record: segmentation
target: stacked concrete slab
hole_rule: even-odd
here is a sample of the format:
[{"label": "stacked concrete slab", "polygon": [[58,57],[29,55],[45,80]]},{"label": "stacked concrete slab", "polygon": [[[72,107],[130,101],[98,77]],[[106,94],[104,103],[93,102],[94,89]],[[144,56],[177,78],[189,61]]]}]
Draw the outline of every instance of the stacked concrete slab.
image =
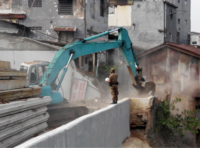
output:
[{"label": "stacked concrete slab", "polygon": [[0,147],[12,147],[37,134],[41,132],[47,128],[47,123],[46,123],[49,117],[46,106],[51,102],[51,98],[49,97],[45,97],[43,98],[31,98],[26,101],[16,101],[6,104],[1,104],[0,107]]},{"label": "stacked concrete slab", "polygon": [[29,80],[26,80],[27,74],[22,72],[11,69],[9,62],[0,61],[0,147],[4,148],[7,147],[12,147],[37,134],[41,132],[47,128],[47,121],[49,117],[47,110],[47,106],[51,101],[50,97],[39,98],[34,96],[41,94],[41,87],[35,87],[29,88]]}]

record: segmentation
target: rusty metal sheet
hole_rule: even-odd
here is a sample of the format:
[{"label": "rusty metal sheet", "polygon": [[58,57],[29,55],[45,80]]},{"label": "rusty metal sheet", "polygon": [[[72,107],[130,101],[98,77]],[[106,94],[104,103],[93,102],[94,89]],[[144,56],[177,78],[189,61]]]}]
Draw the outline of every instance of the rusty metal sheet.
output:
[{"label": "rusty metal sheet", "polygon": [[29,87],[29,80],[27,79],[24,79],[20,80],[0,80],[0,91],[9,90],[23,88]]},{"label": "rusty metal sheet", "polygon": [[55,30],[53,31],[70,31],[75,32],[77,28],[75,27],[68,28],[66,27],[57,27],[53,29]]},{"label": "rusty metal sheet", "polygon": [[11,65],[10,62],[2,61],[0,61],[0,69],[11,69]]},{"label": "rusty metal sheet", "polygon": [[5,14],[1,14],[0,12],[0,18],[3,19],[22,19],[26,17],[26,15],[24,14],[10,14],[12,13]]}]

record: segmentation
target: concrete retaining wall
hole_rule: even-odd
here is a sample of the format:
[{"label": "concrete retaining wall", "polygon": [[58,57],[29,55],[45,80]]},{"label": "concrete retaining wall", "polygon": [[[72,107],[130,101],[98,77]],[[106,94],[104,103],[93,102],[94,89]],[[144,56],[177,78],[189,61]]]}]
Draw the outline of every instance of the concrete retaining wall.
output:
[{"label": "concrete retaining wall", "polygon": [[83,116],[74,121],[60,127],[54,130],[32,139],[16,147],[18,148],[25,148],[48,147],[121,147],[123,142],[126,138],[130,136],[129,121],[129,117],[130,115],[129,110],[129,106],[130,102],[128,98],[123,100],[116,105],[111,105],[101,110],[95,112],[91,114]]}]

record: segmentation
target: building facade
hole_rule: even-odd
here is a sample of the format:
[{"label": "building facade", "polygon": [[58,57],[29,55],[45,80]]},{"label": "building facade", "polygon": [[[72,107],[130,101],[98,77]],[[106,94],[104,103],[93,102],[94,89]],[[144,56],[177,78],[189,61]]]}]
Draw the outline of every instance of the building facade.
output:
[{"label": "building facade", "polygon": [[5,13],[16,14],[23,13],[27,16],[23,19],[20,19],[16,22],[30,28],[33,33],[29,35],[35,39],[42,40],[46,40],[58,42],[72,42],[76,39],[84,38],[107,30],[108,23],[108,11],[107,7],[108,3],[104,0],[95,1],[79,0],[10,0],[1,2],[0,12],[1,14]]},{"label": "building facade", "polygon": [[[190,0],[187,0],[187,2],[183,2],[183,0],[159,0],[155,1],[149,0],[144,1],[142,0],[134,1],[134,4],[131,6],[118,6],[109,11],[109,27],[112,28],[117,26],[121,26],[125,27],[128,31],[131,39],[135,48],[136,49],[140,49],[147,50],[154,47],[166,42],[189,44],[189,39],[188,34],[190,31]],[[125,11],[127,15],[123,15]]]}]

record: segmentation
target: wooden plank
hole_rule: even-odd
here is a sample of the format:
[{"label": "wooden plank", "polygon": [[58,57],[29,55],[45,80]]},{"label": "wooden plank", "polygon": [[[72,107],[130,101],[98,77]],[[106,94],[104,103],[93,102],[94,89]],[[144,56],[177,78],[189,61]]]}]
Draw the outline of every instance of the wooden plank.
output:
[{"label": "wooden plank", "polygon": [[12,90],[0,91],[0,101],[1,103],[5,103],[15,100],[23,98],[31,97],[36,96],[40,94],[41,94],[41,88],[39,87],[33,87],[35,88],[30,88],[18,89]]},{"label": "wooden plank", "polygon": [[10,62],[2,61],[0,61],[0,69],[11,69],[11,65]]},{"label": "wooden plank", "polygon": [[10,90],[15,89],[24,88],[28,88],[29,86],[29,80],[25,79],[20,79],[22,80],[0,80],[0,91]]},{"label": "wooden plank", "polygon": [[18,72],[17,71],[13,72],[0,72],[0,77],[26,77],[27,75],[27,73],[22,72]]},{"label": "wooden plank", "polygon": [[17,80],[26,79],[26,77],[21,77],[17,76],[19,77],[0,77],[0,80]]}]

